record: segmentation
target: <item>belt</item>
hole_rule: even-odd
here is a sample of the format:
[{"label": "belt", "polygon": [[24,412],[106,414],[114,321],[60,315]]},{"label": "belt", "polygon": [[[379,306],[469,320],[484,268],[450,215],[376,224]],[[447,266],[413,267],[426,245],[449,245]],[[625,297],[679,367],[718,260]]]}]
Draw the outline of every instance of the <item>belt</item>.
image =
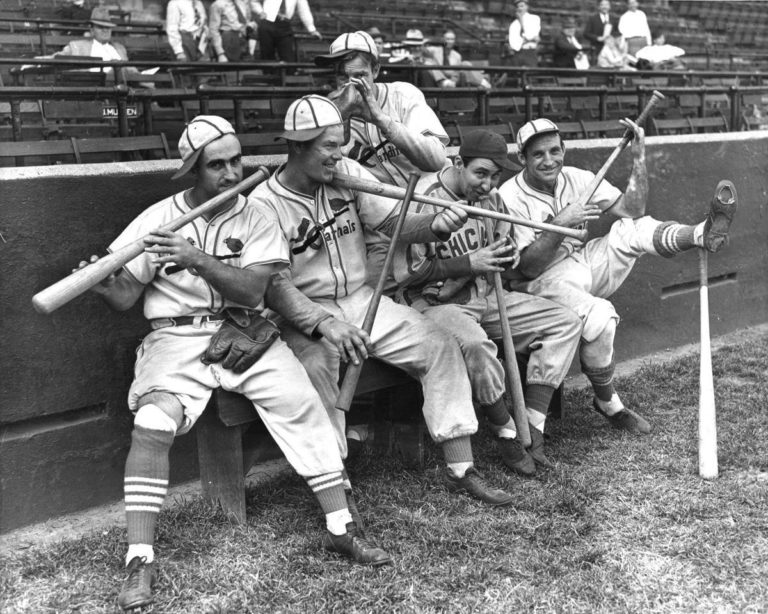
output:
[{"label": "belt", "polygon": [[162,318],[153,319],[150,321],[151,327],[154,330],[167,327],[192,325],[197,328],[201,327],[203,323],[223,321],[225,318],[225,314],[213,314],[211,315],[185,316]]}]

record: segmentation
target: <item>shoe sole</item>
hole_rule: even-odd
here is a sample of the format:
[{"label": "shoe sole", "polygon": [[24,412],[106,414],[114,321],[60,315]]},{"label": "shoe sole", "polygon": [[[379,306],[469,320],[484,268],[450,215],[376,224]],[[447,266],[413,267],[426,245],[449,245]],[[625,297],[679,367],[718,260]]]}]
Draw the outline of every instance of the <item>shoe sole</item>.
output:
[{"label": "shoe sole", "polygon": [[[709,229],[705,232],[704,243],[707,250],[712,253],[716,253],[718,251],[728,243],[728,234],[738,202],[737,192],[733,183],[728,180],[721,180],[717,186],[712,201],[708,218],[712,221]],[[731,198],[729,201],[724,201],[720,198],[725,189],[730,190]]]}]

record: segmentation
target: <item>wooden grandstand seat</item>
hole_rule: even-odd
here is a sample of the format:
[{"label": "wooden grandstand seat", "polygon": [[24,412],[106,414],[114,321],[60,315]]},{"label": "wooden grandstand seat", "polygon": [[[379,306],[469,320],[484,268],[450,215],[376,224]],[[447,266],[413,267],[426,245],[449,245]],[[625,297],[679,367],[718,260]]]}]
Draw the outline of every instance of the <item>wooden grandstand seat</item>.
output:
[{"label": "wooden grandstand seat", "polygon": [[580,120],[583,132],[585,138],[609,138],[623,135],[625,128],[615,120]]},{"label": "wooden grandstand seat", "polygon": [[258,132],[238,134],[237,136],[241,144],[243,154],[251,155],[287,154],[288,149],[286,140],[275,140],[280,133],[275,131],[273,132]]},{"label": "wooden grandstand seat", "polygon": [[[171,154],[165,133],[155,135],[105,138],[85,138],[73,140],[77,162],[102,161],[118,161],[126,154],[131,154],[128,159],[156,159],[160,158],[171,159]],[[142,157],[137,154],[141,152],[153,152],[152,155]],[[106,157],[102,154],[112,154]]]},{"label": "wooden grandstand seat", "polygon": [[0,161],[4,166],[33,165],[47,165],[65,162],[73,163],[77,162],[76,152],[72,138],[59,140],[4,142],[0,147]]}]

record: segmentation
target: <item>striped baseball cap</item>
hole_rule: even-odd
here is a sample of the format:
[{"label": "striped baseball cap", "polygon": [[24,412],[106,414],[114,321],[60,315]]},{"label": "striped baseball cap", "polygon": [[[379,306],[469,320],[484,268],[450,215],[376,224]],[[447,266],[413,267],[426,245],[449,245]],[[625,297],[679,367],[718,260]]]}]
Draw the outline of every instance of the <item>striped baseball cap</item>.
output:
[{"label": "striped baseball cap", "polygon": [[183,163],[180,169],[171,178],[178,179],[191,170],[196,163],[203,149],[209,144],[227,134],[235,134],[235,130],[229,121],[219,116],[207,115],[199,115],[192,119],[185,128],[179,140],[178,147]]},{"label": "striped baseball cap", "polygon": [[517,134],[516,140],[518,152],[522,153],[527,143],[535,136],[545,133],[559,133],[559,129],[555,123],[548,119],[544,118],[538,118],[524,124],[519,130]]},{"label": "striped baseball cap", "polygon": [[314,59],[315,64],[319,66],[327,66],[333,64],[339,59],[352,52],[356,51],[360,51],[371,54],[374,58],[378,60],[378,49],[371,35],[364,31],[357,31],[342,34],[331,43],[329,54],[316,56]]},{"label": "striped baseball cap", "polygon": [[342,124],[343,120],[338,107],[328,98],[313,94],[301,97],[291,104],[286,113],[283,132],[277,137],[292,141],[309,141],[320,135],[328,127]]}]

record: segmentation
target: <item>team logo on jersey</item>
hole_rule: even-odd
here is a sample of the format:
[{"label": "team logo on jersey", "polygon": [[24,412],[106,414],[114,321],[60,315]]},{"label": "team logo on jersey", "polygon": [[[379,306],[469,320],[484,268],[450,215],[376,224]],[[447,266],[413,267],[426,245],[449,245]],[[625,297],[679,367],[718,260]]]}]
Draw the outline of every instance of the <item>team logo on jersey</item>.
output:
[{"label": "team logo on jersey", "polygon": [[227,247],[233,254],[237,253],[238,256],[240,251],[241,252],[244,246],[242,241],[237,238],[230,237],[225,239],[224,238],[224,242]]},{"label": "team logo on jersey", "polygon": [[354,139],[354,143],[346,157],[356,160],[361,165],[369,168],[373,168],[379,163],[385,162],[400,155],[400,150],[387,140],[382,141],[375,147]]},{"label": "team logo on jersey", "polygon": [[[336,236],[349,234],[356,229],[356,224],[348,219],[343,226],[334,226],[338,217],[349,211],[349,204],[341,199],[334,199],[330,201],[331,207],[334,211],[333,217],[322,223],[318,224],[307,218],[303,218],[298,227],[298,237],[290,239],[290,243],[294,245],[291,249],[292,254],[300,254],[309,249],[317,250],[321,249],[324,237],[326,241],[332,241]],[[342,207],[337,210],[338,205]]]},{"label": "team logo on jersey", "polygon": [[461,230],[453,233],[447,241],[436,244],[436,253],[439,258],[444,259],[455,257],[459,257],[465,254],[476,250],[484,245],[488,245],[485,228],[481,226],[477,229],[471,225],[467,225]]}]

